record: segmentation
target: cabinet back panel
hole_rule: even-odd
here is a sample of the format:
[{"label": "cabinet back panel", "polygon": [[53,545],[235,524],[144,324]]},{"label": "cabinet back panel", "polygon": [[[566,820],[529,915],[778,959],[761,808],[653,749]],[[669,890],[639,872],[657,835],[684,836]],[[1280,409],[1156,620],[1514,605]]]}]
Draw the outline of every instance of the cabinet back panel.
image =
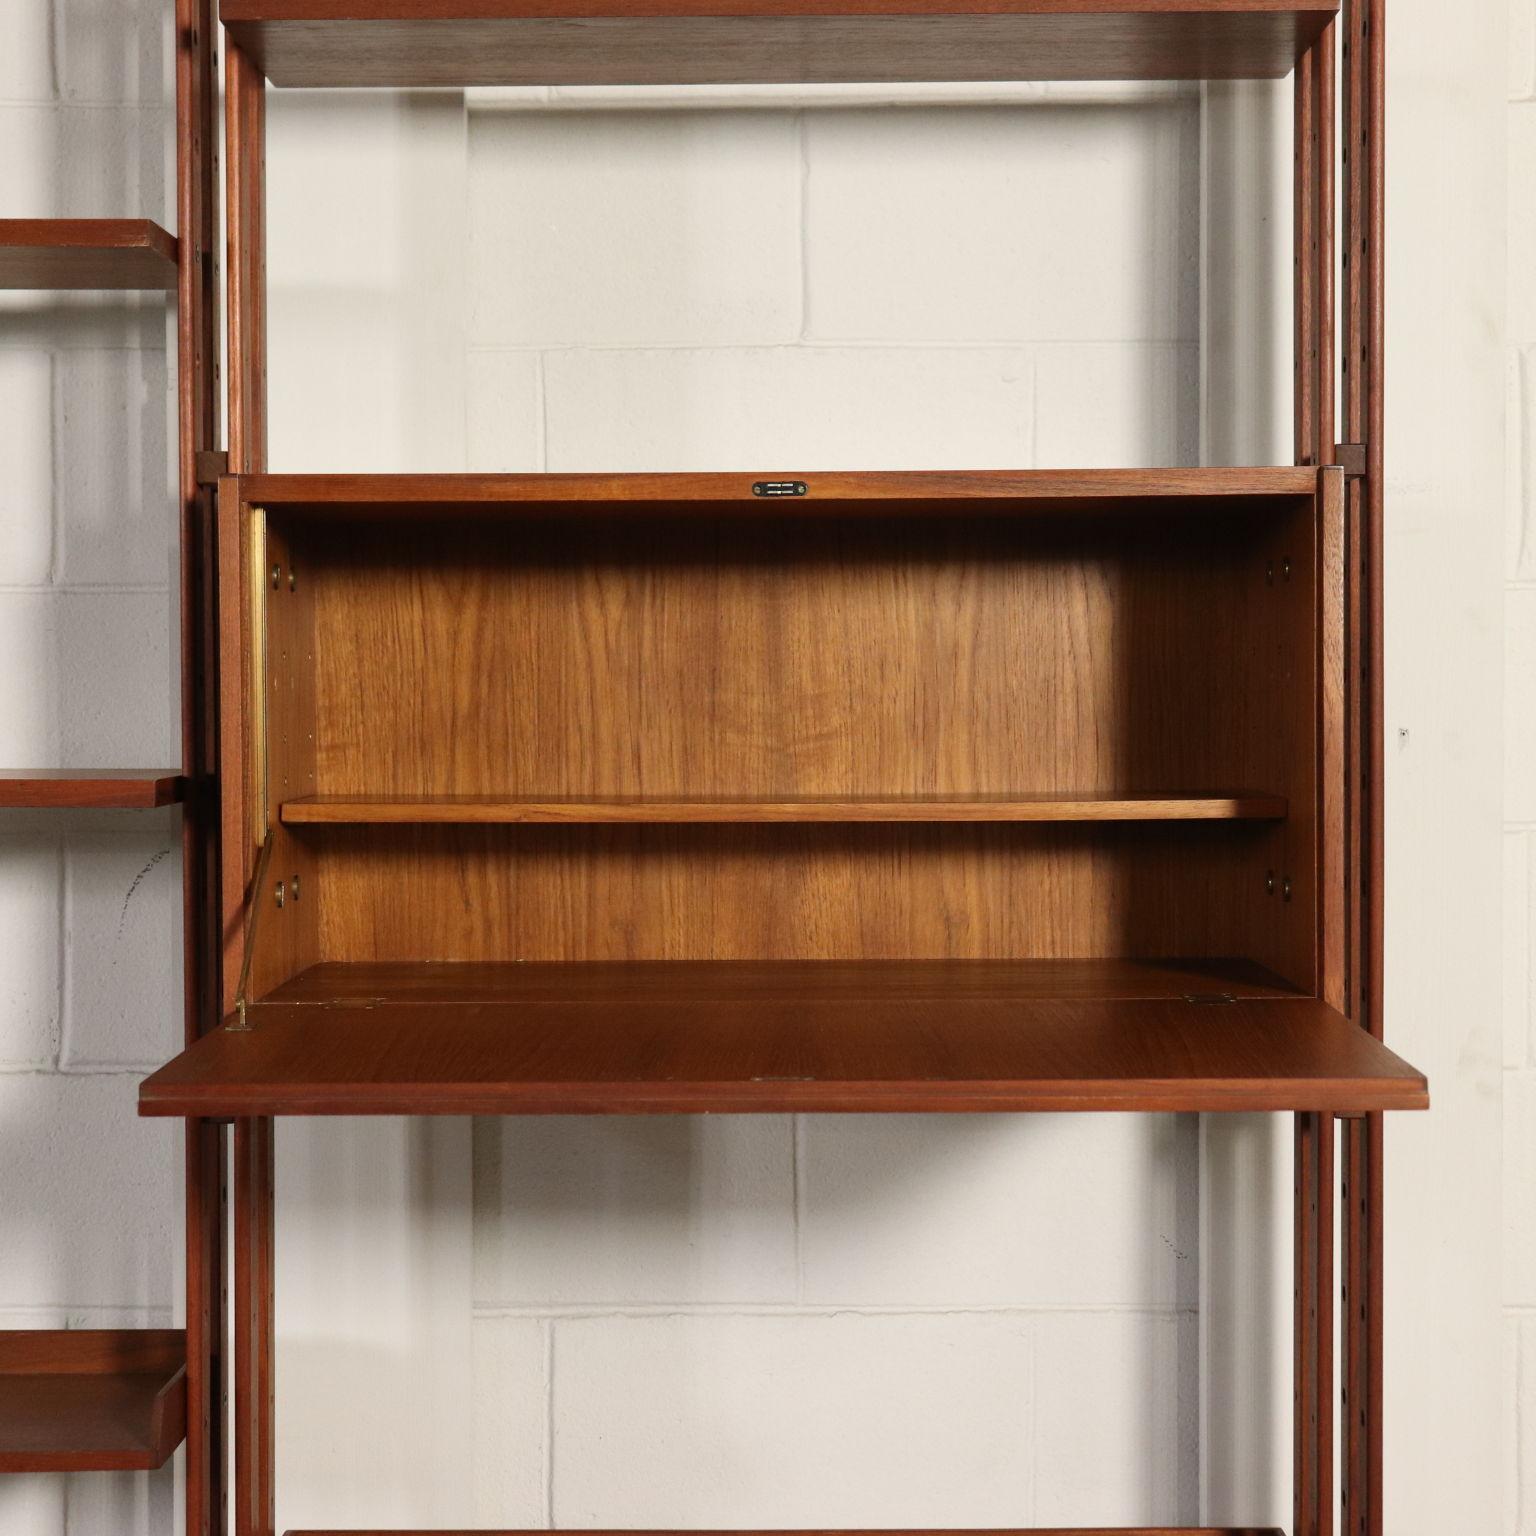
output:
[{"label": "cabinet back panel", "polygon": [[1062,526],[957,519],[946,523],[745,525],[594,522],[314,530],[319,794],[697,795],[740,796],[1257,788],[1286,794],[1298,755],[1283,726],[1298,681],[1311,708],[1307,657],[1286,653],[1274,612],[1288,596],[1265,584],[1264,545],[1279,519],[1197,517],[1138,525],[1097,518]]},{"label": "cabinet back panel", "polygon": [[[1248,956],[1255,947],[1243,888],[1260,884],[1275,830],[1186,824],[1167,827],[395,827],[294,829],[318,851],[323,952],[331,960],[505,960],[1195,957]],[[1301,912],[1274,900],[1269,921],[1300,920]]]}]

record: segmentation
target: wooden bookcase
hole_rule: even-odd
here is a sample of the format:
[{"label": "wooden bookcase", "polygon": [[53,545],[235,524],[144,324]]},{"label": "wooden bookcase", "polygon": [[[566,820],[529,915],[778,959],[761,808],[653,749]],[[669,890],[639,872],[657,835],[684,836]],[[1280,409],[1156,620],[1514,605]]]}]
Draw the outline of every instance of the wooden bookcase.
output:
[{"label": "wooden bookcase", "polygon": [[[189,975],[186,1049],[142,1084],[141,1111],[187,1120],[189,1531],[273,1536],[273,1124],[276,1115],[1116,1110],[1289,1112],[1295,1127],[1294,1536],[1382,1536],[1382,1115],[1428,1104],[1424,1077],[1385,1046],[1382,1011],[1381,467],[1383,0],[1044,0],[224,0],[228,447],[215,451],[213,0],[178,0],[180,236],[173,246],[181,321],[185,763],[135,796],[185,793]],[[1240,469],[819,474],[813,466],[744,465],[737,474],[390,476],[270,474],[265,433],[265,87],[1283,77],[1295,73],[1295,463]],[[47,272],[71,271],[66,232],[31,239]],[[233,1225],[232,1370],[226,1360],[222,1254]],[[231,1211],[222,1200],[225,1124],[234,1125]],[[232,1417],[234,1488],[224,1487],[226,1383]]]},{"label": "wooden bookcase", "polygon": [[[171,293],[177,306],[180,585],[178,594],[182,761],[172,768],[0,768],[0,810],[136,810],[179,806],[183,868],[184,1032],[188,1043],[217,1021],[215,908],[217,846],[213,809],[212,498],[197,476],[216,445],[215,328],[217,284],[214,181],[215,78],[213,0],[175,0],[178,238],[147,218],[62,219],[0,218],[0,288],[38,290],[145,290]],[[0,1330],[0,1473],[119,1472],[159,1469],[186,1440],[188,1530],[206,1536],[223,1529],[222,1356],[224,1286],[221,1199],[226,1161],[218,1129],[207,1123],[189,1122],[185,1142],[187,1205],[186,1324],[182,1329]]]}]

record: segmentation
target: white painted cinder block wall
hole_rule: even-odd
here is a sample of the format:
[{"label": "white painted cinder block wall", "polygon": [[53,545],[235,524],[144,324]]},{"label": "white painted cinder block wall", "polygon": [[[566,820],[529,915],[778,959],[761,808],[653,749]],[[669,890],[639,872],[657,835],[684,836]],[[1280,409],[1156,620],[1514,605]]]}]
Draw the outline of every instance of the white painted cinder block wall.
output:
[{"label": "white painted cinder block wall", "polygon": [[[291,1123],[280,1127],[280,1525],[942,1526],[1289,1519],[1287,1143],[1262,1122],[1076,1118]],[[634,469],[1139,464],[1286,456],[1288,151],[1284,92],[1037,87],[892,91],[274,95],[270,108],[272,464],[282,469]],[[1504,18],[1475,14],[1447,44],[1435,0],[1392,0],[1391,868],[1394,1040],[1434,1077],[1437,1111],[1391,1138],[1389,1530],[1415,1536],[1499,1526],[1497,872],[1499,496]],[[173,821],[0,818],[0,1324],[163,1320],[176,1303],[175,1141],[169,1128],[133,1119],[135,1077],[176,1039]],[[170,758],[171,504],[165,306],[53,296],[0,307],[0,758],[13,765]],[[164,0],[11,0],[0,47],[0,214],[167,213]],[[146,1536],[171,1529],[171,1478],[0,1479],[0,1530],[31,1536]],[[1506,1100],[1534,1102],[1516,1011],[1531,910],[1518,904],[1533,758],[1511,749],[1508,905]],[[1536,1109],[1508,1116],[1506,1306],[1532,1305]],[[1536,1530],[1513,1471],[1536,1431],[1512,1406],[1536,1378],[1529,1321],[1508,1310],[1505,1529]],[[1522,626],[1519,472],[1511,487],[1510,742],[1531,744],[1532,623]],[[1510,107],[1512,202],[1520,196],[1520,104]],[[1528,63],[1536,0],[1515,0]]]}]

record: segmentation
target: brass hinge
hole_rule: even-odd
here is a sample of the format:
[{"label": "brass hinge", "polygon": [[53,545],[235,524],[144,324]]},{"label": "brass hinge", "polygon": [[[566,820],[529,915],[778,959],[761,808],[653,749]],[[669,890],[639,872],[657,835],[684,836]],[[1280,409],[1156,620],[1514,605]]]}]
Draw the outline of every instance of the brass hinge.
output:
[{"label": "brass hinge", "polygon": [[247,992],[253,956],[258,917],[264,904],[262,899],[273,847],[273,831],[269,829],[263,843],[254,880],[248,897],[242,964],[236,990],[234,1019],[227,1027],[232,1030],[244,1031],[249,1029]]},{"label": "brass hinge", "polygon": [[1367,472],[1367,454],[1365,445],[1358,443],[1338,443],[1335,449],[1335,463],[1344,470],[1347,478],[1363,478]]}]

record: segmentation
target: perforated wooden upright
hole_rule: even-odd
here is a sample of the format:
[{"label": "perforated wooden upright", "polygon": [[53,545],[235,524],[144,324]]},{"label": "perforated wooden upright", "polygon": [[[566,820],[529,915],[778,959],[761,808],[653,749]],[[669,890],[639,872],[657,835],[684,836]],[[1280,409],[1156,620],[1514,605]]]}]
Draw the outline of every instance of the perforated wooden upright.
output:
[{"label": "perforated wooden upright", "polygon": [[[220,1524],[219,1126],[233,1122],[233,1519],[237,1536],[273,1533],[273,1123],[277,1115],[1143,1111],[1287,1112],[1295,1123],[1295,1535],[1355,1536],[1382,1532],[1382,1114],[1427,1105],[1425,1080],[1382,1041],[1382,0],[1080,0],[226,0],[228,458],[212,453],[209,18],[183,0],[182,382],[192,676],[218,683],[187,701],[190,948],[221,976],[218,1001],[189,992],[187,1049],[142,1084],[141,1111],[188,1120],[192,1528]],[[1279,78],[1295,72],[1295,463],[1246,469],[818,473],[815,467],[749,463],[730,475],[288,475],[268,469],[265,431],[264,94],[275,87],[1041,79]],[[204,477],[219,478],[212,588]],[[217,838],[197,834],[217,789]]]}]

